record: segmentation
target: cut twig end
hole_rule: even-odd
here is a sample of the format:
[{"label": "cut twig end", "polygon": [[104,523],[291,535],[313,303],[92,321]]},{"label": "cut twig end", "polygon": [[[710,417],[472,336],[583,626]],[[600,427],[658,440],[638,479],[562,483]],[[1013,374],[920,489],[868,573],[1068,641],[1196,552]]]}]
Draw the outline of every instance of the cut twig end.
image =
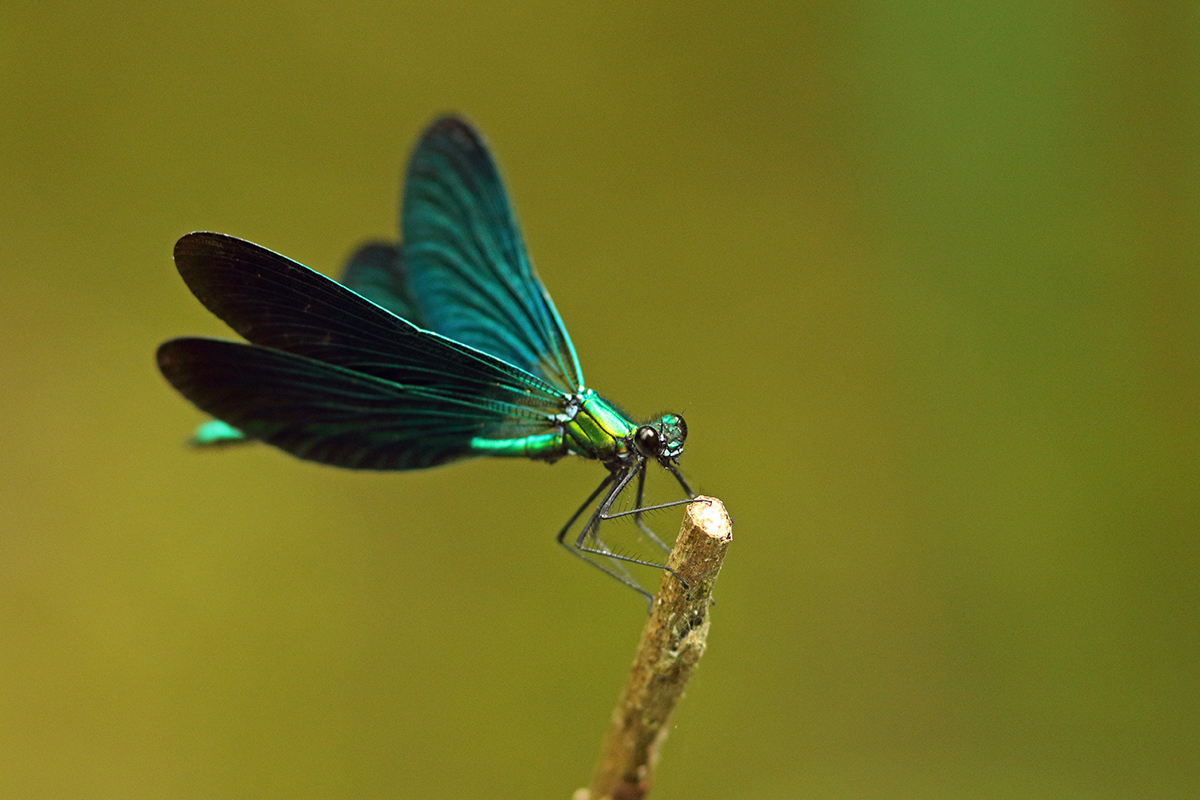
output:
[{"label": "cut twig end", "polygon": [[700,495],[696,497],[687,507],[687,512],[685,523],[693,525],[710,538],[728,544],[732,539],[732,522],[723,504],[719,499]]},{"label": "cut twig end", "polygon": [[690,610],[692,606],[710,603],[712,589],[726,551],[732,540],[732,523],[721,501],[715,498],[699,496],[689,505],[676,543],[667,563],[673,573],[665,573],[654,607],[673,606],[679,611]]}]

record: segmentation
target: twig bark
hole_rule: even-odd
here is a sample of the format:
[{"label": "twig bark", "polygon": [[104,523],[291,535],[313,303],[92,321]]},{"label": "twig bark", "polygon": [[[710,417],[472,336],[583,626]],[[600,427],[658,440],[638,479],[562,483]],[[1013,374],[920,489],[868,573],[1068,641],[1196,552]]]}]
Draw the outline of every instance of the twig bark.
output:
[{"label": "twig bark", "polygon": [[665,571],[629,675],[615,710],[590,789],[579,789],[573,800],[641,800],[648,793],[670,716],[705,647],[713,586],[732,536],[731,521],[722,503],[715,498],[699,497],[688,506],[682,527],[668,562],[679,578]]}]

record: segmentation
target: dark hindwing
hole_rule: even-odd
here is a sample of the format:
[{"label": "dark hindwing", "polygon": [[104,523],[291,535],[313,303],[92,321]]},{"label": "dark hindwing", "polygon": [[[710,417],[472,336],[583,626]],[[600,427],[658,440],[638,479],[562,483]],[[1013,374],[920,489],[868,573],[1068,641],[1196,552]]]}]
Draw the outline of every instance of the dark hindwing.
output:
[{"label": "dark hindwing", "polygon": [[170,383],[200,409],[236,427],[248,437],[266,442],[301,458],[346,468],[391,470],[423,468],[470,456],[470,439],[500,428],[533,432],[545,427],[533,414],[523,423],[497,402],[475,402],[431,388],[406,386],[295,354],[256,345],[201,338],[179,338],[164,343],[158,350],[158,366]]},{"label": "dark hindwing", "polygon": [[423,135],[410,160],[404,188],[401,223],[403,269],[423,322],[433,331],[487,353],[542,378],[564,392],[578,391],[584,384],[575,351],[556,309],[533,269],[496,166],[480,137],[467,123],[452,117],[437,120]]}]

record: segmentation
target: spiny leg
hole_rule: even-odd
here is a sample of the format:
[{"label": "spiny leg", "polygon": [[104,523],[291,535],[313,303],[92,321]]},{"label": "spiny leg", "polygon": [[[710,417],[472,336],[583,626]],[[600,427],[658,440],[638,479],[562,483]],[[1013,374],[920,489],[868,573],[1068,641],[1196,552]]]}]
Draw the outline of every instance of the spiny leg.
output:
[{"label": "spiny leg", "polygon": [[643,469],[639,471],[636,496],[634,504],[635,508],[634,521],[638,528],[653,542],[661,549],[668,554],[670,550],[645,523],[642,518],[644,491],[647,470]]},{"label": "spiny leg", "polygon": [[[653,542],[666,553],[670,553],[670,548],[647,526],[642,517],[642,512],[646,510],[643,506],[644,490],[647,470],[644,468],[639,470],[637,490],[633,512],[634,521],[638,528]],[[607,517],[621,516],[618,514]]]},{"label": "spiny leg", "polygon": [[[639,585],[628,571],[621,568],[617,572],[618,564],[611,563],[611,559],[619,557],[612,553],[597,536],[596,541],[602,549],[586,548],[581,546],[582,539],[586,536],[590,528],[596,527],[598,521],[599,507],[593,512],[584,525],[581,534],[573,546],[564,541],[566,534],[582,514],[611,483],[618,478],[618,473],[610,473],[572,515],[557,535],[556,541],[574,555],[636,591],[652,601],[652,595]],[[610,560],[610,566],[592,557],[588,553],[604,556]]]},{"label": "spiny leg", "polygon": [[[675,465],[666,463],[665,467],[676,479],[684,491],[690,499],[689,502],[696,499],[696,495],[690,488]],[[705,497],[704,502],[711,504],[712,500]]]},{"label": "spiny leg", "polygon": [[[641,518],[644,511],[661,509],[690,503],[695,500],[696,496],[674,464],[667,463],[663,465],[677,481],[687,496],[688,499],[649,506],[642,506],[646,470],[643,464],[639,472],[637,496],[634,509],[610,514],[606,513],[604,508],[600,508],[600,517],[601,521],[632,515],[639,528],[665,551],[671,552],[644,523]],[[679,580],[685,590],[689,585],[673,570],[666,566],[662,566]],[[710,598],[711,605],[716,603],[715,598]],[[614,497],[619,491],[609,496]]]},{"label": "spiny leg", "polygon": [[[624,489],[623,485],[609,495],[607,504],[601,504],[601,520],[607,520],[625,516],[634,515],[636,519],[640,519],[641,512],[658,510],[688,504],[695,499],[695,495],[685,481],[675,465],[668,463],[663,465],[676,479],[687,496],[686,499],[642,507],[641,503],[644,485],[646,461],[641,459],[634,469],[639,470],[639,481],[637,497],[634,509],[609,514],[608,510],[616,496]],[[629,477],[623,483],[628,484]],[[653,533],[646,531],[653,537]]]},{"label": "spiny leg", "polygon": [[682,476],[676,465],[668,463],[665,466],[668,471],[674,476],[689,499],[694,499],[696,495],[690,488]]},{"label": "spiny leg", "polygon": [[[575,546],[579,550],[604,556],[610,559],[624,561],[667,571],[674,575],[686,589],[688,585],[676,572],[667,565],[616,553],[608,549],[598,535],[600,523],[619,517],[637,513],[634,510],[612,514],[607,513],[618,496],[625,490],[632,479],[634,472],[643,473],[647,462],[641,458],[633,467],[620,474],[616,484],[605,497],[582,530],[576,540]],[[650,507],[641,510],[654,510],[682,504],[691,500],[685,500]],[[584,542],[590,534],[601,549],[586,547]]]},{"label": "spiny leg", "polygon": [[675,466],[667,463],[665,467],[674,476],[687,495],[686,499],[648,506],[641,506],[642,492],[644,480],[644,466],[639,480],[638,494],[634,509],[609,514],[606,509],[601,512],[601,520],[607,520],[632,515],[638,523],[639,527],[663,547],[669,551],[640,520],[642,512],[658,510],[691,503],[696,497]]}]

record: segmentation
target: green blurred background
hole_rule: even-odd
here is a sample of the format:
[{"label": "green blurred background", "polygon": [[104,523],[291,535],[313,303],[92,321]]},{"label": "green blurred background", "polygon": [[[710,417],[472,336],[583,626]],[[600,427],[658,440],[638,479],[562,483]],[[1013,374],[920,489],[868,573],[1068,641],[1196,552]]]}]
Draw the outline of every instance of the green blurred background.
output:
[{"label": "green blurred background", "polygon": [[412,142],[435,113],[459,110],[479,125],[498,156],[534,259],[574,337],[590,384],[636,413],[682,410],[692,431],[683,465],[699,489],[723,498],[737,522],[707,653],[666,745],[655,798],[1192,798],[1200,782],[1200,5],[1122,2],[1013,3],[494,4],[6,4],[0,39],[0,313],[4,334],[0,378],[0,796],[16,798],[565,797],[586,782],[645,613],[635,596],[563,554],[551,536],[603,472],[596,464],[478,461],[416,474],[356,474],[302,463],[265,447],[198,455],[181,444],[200,416],[163,383],[151,355],[163,338],[228,332],[187,291],[170,263],[174,239],[196,228],[237,234],[331,273],[360,240],[393,234],[398,178]]}]

